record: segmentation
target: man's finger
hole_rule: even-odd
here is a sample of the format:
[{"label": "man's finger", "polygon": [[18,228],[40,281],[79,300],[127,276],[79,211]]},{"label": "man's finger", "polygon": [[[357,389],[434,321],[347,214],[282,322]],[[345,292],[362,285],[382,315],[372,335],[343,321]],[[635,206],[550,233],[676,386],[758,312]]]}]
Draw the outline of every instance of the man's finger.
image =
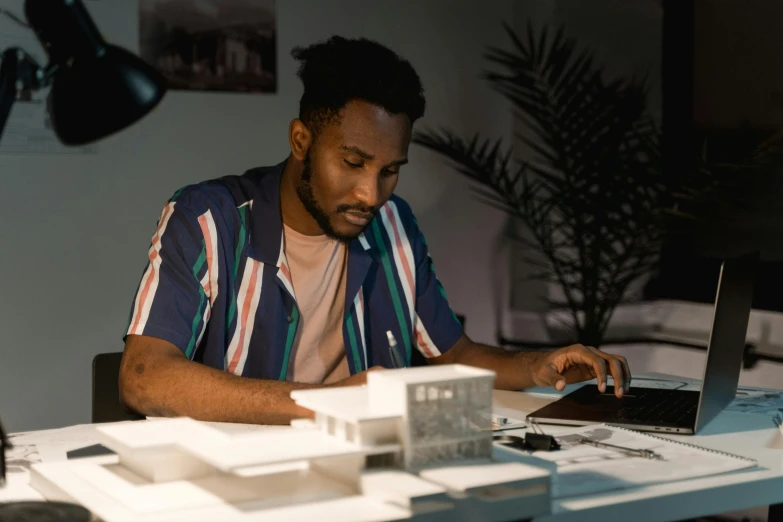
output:
[{"label": "man's finger", "polygon": [[544,364],[540,369],[538,375],[540,381],[545,385],[551,386],[560,391],[564,389],[566,384],[566,380],[564,376],[557,372],[556,368],[550,364]]},{"label": "man's finger", "polygon": [[625,390],[626,385],[625,382],[624,371],[621,363],[618,358],[609,354],[603,352],[591,346],[586,347],[609,364],[609,369],[614,381],[614,389],[615,395],[619,398],[621,398]]},{"label": "man's finger", "polygon": [[615,394],[619,399],[628,391],[630,378],[630,369],[624,357],[608,354],[592,347],[589,347],[598,355],[608,362],[610,371],[614,381],[614,388]]},{"label": "man's finger", "polygon": [[592,367],[598,382],[598,388],[601,393],[604,393],[606,389],[607,375],[605,360],[594,348],[585,347],[585,349],[580,351],[579,355],[582,358],[584,363],[589,365]]},{"label": "man's finger", "polygon": [[626,358],[622,356],[616,356],[618,360],[619,360],[623,367],[624,378],[624,382],[625,386],[624,393],[628,393],[630,388],[632,378],[630,368]]},{"label": "man's finger", "polygon": [[605,355],[604,359],[608,362],[611,374],[614,380],[614,390],[615,394],[618,398],[622,398],[625,388],[625,379],[622,365],[617,358],[608,354],[602,354]]},{"label": "man's finger", "polygon": [[567,383],[574,383],[581,382],[596,378],[592,366],[584,364],[577,364],[568,367],[561,373],[565,378]]}]

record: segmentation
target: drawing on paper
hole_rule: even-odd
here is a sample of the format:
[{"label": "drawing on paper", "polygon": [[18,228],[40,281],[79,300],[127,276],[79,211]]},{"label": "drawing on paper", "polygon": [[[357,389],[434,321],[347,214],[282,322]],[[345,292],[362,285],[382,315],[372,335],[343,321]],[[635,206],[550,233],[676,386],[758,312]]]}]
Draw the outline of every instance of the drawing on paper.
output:
[{"label": "drawing on paper", "polygon": [[777,391],[747,390],[739,389],[735,399],[726,407],[726,411],[770,415],[774,415],[778,413],[783,413],[783,392]]},{"label": "drawing on paper", "polygon": [[31,465],[37,462],[41,462],[41,457],[35,445],[15,445],[5,450],[6,466],[7,473],[24,473],[29,472]]}]

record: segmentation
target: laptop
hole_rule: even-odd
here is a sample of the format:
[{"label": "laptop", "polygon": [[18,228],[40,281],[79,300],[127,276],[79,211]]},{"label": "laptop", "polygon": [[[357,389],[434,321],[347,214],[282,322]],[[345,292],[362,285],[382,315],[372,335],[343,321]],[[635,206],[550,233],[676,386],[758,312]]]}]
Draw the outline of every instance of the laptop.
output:
[{"label": "laptop", "polygon": [[715,303],[713,321],[707,351],[707,359],[700,391],[632,387],[621,399],[615,398],[612,386],[607,385],[606,392],[601,393],[596,385],[585,385],[554,402],[528,415],[526,420],[540,423],[578,426],[605,423],[637,430],[689,434],[696,434],[735,398],[742,364],[748,323],[751,309],[755,273],[759,258],[758,253],[740,258],[728,260],[722,264]]}]

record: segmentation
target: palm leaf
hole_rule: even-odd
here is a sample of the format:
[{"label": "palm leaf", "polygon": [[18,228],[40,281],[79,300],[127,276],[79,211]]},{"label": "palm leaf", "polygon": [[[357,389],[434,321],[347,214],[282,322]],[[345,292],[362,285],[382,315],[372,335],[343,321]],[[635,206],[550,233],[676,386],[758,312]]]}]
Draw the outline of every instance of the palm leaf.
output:
[{"label": "palm leaf", "polygon": [[509,47],[489,47],[484,54],[488,66],[481,76],[513,105],[515,117],[526,130],[514,137],[532,153],[527,157],[515,159],[512,148],[499,139],[486,139],[477,134],[464,139],[445,129],[416,131],[412,141],[446,158],[455,170],[469,179],[478,199],[519,219],[527,229],[525,236],[513,238],[536,255],[525,256],[525,262],[537,271],[529,277],[557,284],[563,291],[564,305],[570,307],[574,330],[581,341],[599,345],[609,317],[631,284],[655,265],[662,233],[662,177],[656,162],[660,162],[659,131],[647,112],[647,78],[621,78],[609,80],[591,52],[580,48],[562,27],[535,31],[530,21],[525,35],[503,26],[510,43]]}]

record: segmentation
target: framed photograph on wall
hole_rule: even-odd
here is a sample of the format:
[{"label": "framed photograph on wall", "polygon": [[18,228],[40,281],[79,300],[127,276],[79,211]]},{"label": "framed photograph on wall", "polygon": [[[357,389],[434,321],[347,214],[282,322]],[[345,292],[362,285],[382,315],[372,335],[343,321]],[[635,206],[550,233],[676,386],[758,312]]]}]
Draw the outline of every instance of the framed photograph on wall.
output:
[{"label": "framed photograph on wall", "polygon": [[275,93],[277,88],[276,31],[275,0],[139,0],[140,57],[160,70],[168,80],[170,89],[181,90],[216,91],[251,93]]}]

